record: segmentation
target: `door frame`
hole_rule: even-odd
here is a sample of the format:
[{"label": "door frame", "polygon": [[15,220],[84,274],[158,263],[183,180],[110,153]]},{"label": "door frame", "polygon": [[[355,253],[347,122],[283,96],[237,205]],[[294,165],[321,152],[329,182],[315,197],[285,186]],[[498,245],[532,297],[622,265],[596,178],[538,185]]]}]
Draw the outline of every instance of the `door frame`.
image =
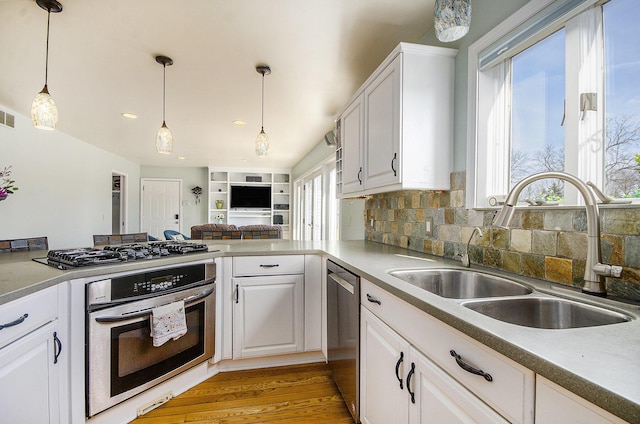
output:
[{"label": "door frame", "polygon": [[124,234],[128,233],[128,226],[129,222],[128,215],[129,208],[128,207],[128,189],[129,179],[128,174],[117,170],[112,169],[111,174],[113,180],[113,176],[120,176],[120,223],[119,227],[120,231],[120,234]]},{"label": "door frame", "polygon": [[139,227],[142,232],[143,227],[144,205],[144,194],[143,190],[145,182],[150,181],[177,182],[179,183],[179,198],[178,202],[179,206],[179,229],[178,231],[184,234],[183,227],[183,204],[182,206],[183,196],[182,192],[183,190],[183,179],[167,178],[140,178],[140,204]]}]

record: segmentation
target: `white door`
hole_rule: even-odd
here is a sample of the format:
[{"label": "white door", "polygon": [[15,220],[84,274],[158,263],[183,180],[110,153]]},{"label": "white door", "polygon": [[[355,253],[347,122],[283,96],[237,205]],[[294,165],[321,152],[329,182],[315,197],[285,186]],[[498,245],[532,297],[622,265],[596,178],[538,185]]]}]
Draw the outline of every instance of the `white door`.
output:
[{"label": "white door", "polygon": [[59,399],[59,382],[58,365],[54,365],[54,332],[57,328],[57,319],[0,350],[0,409],[3,423],[43,423],[54,424],[60,422]]},{"label": "white door", "polygon": [[234,278],[235,300],[233,306],[233,359],[302,352],[304,348],[304,275],[291,275],[265,276],[256,277]]},{"label": "white door", "polygon": [[141,210],[141,231],[164,241],[164,230],[170,230],[181,231],[181,208],[180,206],[181,180],[166,180],[142,179],[141,184],[141,197],[142,201]]},{"label": "white door", "polygon": [[409,394],[406,389],[405,379],[409,369],[409,343],[400,336],[365,308],[361,308],[361,386],[360,390],[362,403],[360,413],[362,423],[369,424],[408,423],[408,406]]}]

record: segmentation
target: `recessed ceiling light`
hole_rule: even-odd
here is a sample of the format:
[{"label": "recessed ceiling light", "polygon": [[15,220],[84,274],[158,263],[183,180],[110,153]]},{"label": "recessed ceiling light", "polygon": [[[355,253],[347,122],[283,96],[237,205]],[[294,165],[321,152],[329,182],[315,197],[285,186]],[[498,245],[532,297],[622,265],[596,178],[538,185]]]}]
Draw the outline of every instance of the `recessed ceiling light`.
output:
[{"label": "recessed ceiling light", "polygon": [[136,119],[139,117],[135,114],[131,113],[125,113],[127,112],[120,114],[124,117],[130,119]]},{"label": "recessed ceiling light", "polygon": [[177,158],[180,160],[182,160],[187,159],[183,156],[178,156]]},{"label": "recessed ceiling light", "polygon": [[234,119],[233,124],[238,126],[242,126],[246,125],[246,122],[242,120],[235,120]]}]

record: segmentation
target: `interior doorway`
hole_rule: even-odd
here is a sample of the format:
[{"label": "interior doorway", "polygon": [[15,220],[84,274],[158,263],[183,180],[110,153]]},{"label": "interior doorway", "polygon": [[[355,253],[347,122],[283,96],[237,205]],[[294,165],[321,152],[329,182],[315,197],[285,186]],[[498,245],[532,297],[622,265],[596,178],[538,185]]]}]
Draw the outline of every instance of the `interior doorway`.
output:
[{"label": "interior doorway", "polygon": [[181,232],[181,218],[182,214],[181,205],[181,194],[182,180],[160,179],[141,179],[141,231],[161,240],[165,240],[164,233],[165,230],[173,230]]},{"label": "interior doorway", "polygon": [[126,175],[112,170],[112,182],[111,180],[112,190],[111,214],[112,220],[112,234],[126,234],[128,225],[127,214],[127,205],[126,207],[127,199],[126,193],[127,191],[127,179]]}]

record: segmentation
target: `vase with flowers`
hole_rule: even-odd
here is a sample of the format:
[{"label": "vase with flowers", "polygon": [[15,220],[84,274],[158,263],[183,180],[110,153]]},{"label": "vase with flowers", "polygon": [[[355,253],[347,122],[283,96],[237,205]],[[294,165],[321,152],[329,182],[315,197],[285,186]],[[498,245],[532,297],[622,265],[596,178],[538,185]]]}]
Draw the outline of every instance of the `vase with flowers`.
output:
[{"label": "vase with flowers", "polygon": [[218,213],[220,214],[215,215],[215,218],[218,223],[221,224],[224,222],[225,216],[223,213]]},{"label": "vase with flowers", "polygon": [[18,190],[18,187],[14,186],[15,181],[10,178],[11,172],[12,174],[11,166],[3,168],[0,172],[0,201],[7,199],[9,195],[13,193]]}]

